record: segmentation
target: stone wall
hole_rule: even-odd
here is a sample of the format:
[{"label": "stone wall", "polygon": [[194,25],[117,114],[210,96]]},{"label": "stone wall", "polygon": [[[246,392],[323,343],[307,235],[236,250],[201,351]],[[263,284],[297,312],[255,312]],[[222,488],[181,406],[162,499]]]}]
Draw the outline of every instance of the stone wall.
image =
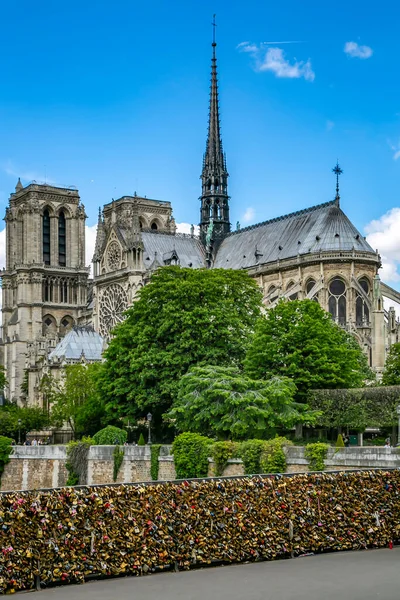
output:
[{"label": "stone wall", "polygon": [[[1,491],[60,487],[65,486],[68,476],[65,464],[67,459],[65,446],[15,446],[10,462],[5,468],[1,482]],[[371,447],[351,447],[340,449],[330,448],[325,462],[327,470],[337,470],[379,468],[400,468],[400,455],[395,448]],[[149,446],[125,446],[124,451],[124,459],[118,474],[117,483],[151,481],[151,454]],[[113,471],[114,463],[113,456],[114,446],[92,446],[89,451],[88,460],[88,485],[95,485],[113,483]],[[286,449],[287,455],[287,473],[299,473],[308,471],[308,463],[305,457],[305,447],[291,446]],[[161,449],[159,460],[159,480],[168,481],[176,479],[176,474],[173,458],[169,453],[171,448],[166,446]],[[223,476],[244,476],[243,462],[238,459],[230,459]],[[214,463],[210,460],[208,476],[215,476]]]}]

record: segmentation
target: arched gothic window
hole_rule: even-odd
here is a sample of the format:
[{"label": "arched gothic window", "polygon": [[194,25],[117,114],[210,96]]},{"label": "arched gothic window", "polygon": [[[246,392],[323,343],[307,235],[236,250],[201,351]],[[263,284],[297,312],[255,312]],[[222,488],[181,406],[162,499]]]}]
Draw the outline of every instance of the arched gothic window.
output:
[{"label": "arched gothic window", "polygon": [[[356,326],[369,326],[369,308],[363,296],[357,292],[356,297]],[[359,280],[360,285],[367,295],[369,294],[370,288],[368,280],[365,278]]]},{"label": "arched gothic window", "polygon": [[329,285],[329,292],[328,309],[333,318],[337,323],[341,325],[345,325],[347,316],[346,301],[346,286],[343,280],[339,278],[334,278]]},{"label": "arched gothic window", "polygon": [[42,242],[43,258],[43,262],[48,265],[50,264],[50,218],[49,211],[46,209],[43,214],[42,223]]},{"label": "arched gothic window", "polygon": [[158,230],[158,228],[157,223],[153,222],[151,225],[151,229],[154,230]]},{"label": "arched gothic window", "polygon": [[64,212],[63,211],[59,213],[58,224],[58,243],[59,265],[62,266],[66,266],[66,221]]},{"label": "arched gothic window", "polygon": [[[298,293],[296,292],[292,294],[287,297],[291,300],[294,300],[298,299]],[[286,289],[287,291],[294,287],[295,283],[294,282],[290,282],[287,287]]]},{"label": "arched gothic window", "polygon": [[[308,295],[316,284],[316,281],[313,279],[309,279],[306,284],[306,294]],[[318,302],[318,293],[316,293],[311,299],[317,302]]]}]

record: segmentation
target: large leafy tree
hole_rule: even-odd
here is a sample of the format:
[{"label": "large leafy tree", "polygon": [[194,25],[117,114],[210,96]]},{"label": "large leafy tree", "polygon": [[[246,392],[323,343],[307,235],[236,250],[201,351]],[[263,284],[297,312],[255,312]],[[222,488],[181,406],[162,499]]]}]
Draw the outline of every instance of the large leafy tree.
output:
[{"label": "large leafy tree", "polygon": [[79,434],[93,434],[101,428],[104,416],[104,407],[99,385],[102,365],[98,363],[93,363],[88,365],[78,364],[69,365],[65,367],[65,375],[63,380],[56,392],[52,391],[52,397],[51,416],[54,421],[60,424],[66,422],[71,428],[75,436]]},{"label": "large leafy tree", "polygon": [[180,380],[178,397],[166,417],[175,421],[176,428],[182,431],[196,432],[216,436],[221,439],[243,439],[262,436],[268,428],[290,427],[299,422],[313,423],[318,415],[303,404],[296,403],[293,398],[297,388],[289,378],[273,377],[267,381],[250,379],[242,374],[237,367],[222,367],[209,365],[202,367],[194,367]]},{"label": "large leafy tree", "polygon": [[385,367],[382,378],[381,385],[387,386],[400,385],[400,343],[394,343],[390,348],[386,361]]},{"label": "large leafy tree", "polygon": [[157,427],[161,422],[161,415],[167,411],[177,396],[179,380],[191,366],[199,364],[239,365],[244,359],[251,334],[260,315],[261,293],[256,283],[245,272],[228,270],[195,270],[176,267],[165,267],[155,273],[150,283],[142,289],[138,299],[128,311],[126,320],[114,330],[114,335],[106,352],[102,383],[110,415],[139,417],[149,410],[153,413],[153,426]]},{"label": "large leafy tree", "polygon": [[366,360],[361,349],[350,335],[335,324],[330,316],[316,302],[309,300],[296,300],[294,301],[282,301],[274,308],[259,322],[245,361],[246,373],[251,377],[259,379],[267,379],[273,376],[286,376],[293,380],[297,388],[295,399],[305,403],[310,389],[345,388],[362,387],[366,373]]},{"label": "large leafy tree", "polygon": [[19,432],[23,439],[27,432],[40,430],[49,426],[49,416],[42,409],[35,407],[19,407],[14,404],[6,404],[0,408],[0,435],[4,435],[17,440]]}]

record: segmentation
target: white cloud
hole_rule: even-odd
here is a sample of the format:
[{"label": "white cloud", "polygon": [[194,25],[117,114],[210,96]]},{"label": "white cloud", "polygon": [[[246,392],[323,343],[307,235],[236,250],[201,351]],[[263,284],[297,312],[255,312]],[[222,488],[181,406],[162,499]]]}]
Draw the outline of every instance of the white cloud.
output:
[{"label": "white cloud", "polygon": [[245,212],[242,218],[242,220],[244,223],[248,223],[252,221],[253,220],[255,215],[255,211],[254,208],[250,207],[248,207]]},{"label": "white cloud", "polygon": [[389,141],[389,143],[388,141],[390,147],[393,151],[394,152],[393,157],[394,160],[398,160],[400,157],[400,139],[399,142],[394,144]]},{"label": "white cloud", "polygon": [[42,173],[35,171],[30,170],[26,170],[22,168],[16,167],[11,160],[9,160],[2,164],[2,170],[7,174],[16,178],[20,177],[22,181],[26,183],[33,181],[41,182],[45,182],[51,185],[55,185],[56,181],[49,178],[46,173]]},{"label": "white cloud", "polygon": [[346,42],[344,48],[344,52],[349,56],[355,58],[366,59],[372,57],[373,51],[371,47],[363,45],[359,45],[358,43],[354,42]]},{"label": "white cloud", "polygon": [[299,61],[295,59],[291,62],[287,59],[283,50],[277,47],[272,47],[265,49],[266,43],[258,45],[247,42],[243,42],[237,46],[240,51],[250,53],[253,57],[255,62],[254,67],[256,71],[261,72],[268,71],[272,72],[279,78],[303,78],[308,81],[314,81],[315,75],[309,58],[307,61]]},{"label": "white cloud", "polygon": [[93,276],[92,269],[92,260],[94,252],[96,238],[97,228],[97,224],[91,226],[85,225],[85,261],[86,265],[90,265],[90,276]]},{"label": "white cloud", "polygon": [[[177,223],[176,225],[178,234],[179,233],[190,234],[192,225],[188,223],[182,222],[184,223]],[[194,235],[198,236],[199,234],[199,228],[196,224],[194,227]]]},{"label": "white cloud", "polygon": [[400,208],[397,207],[392,209],[378,219],[372,221],[364,228],[367,235],[367,240],[373,249],[378,249],[382,260],[382,268],[380,272],[381,279],[388,283],[396,283],[400,281],[400,238],[399,234],[400,226]]}]

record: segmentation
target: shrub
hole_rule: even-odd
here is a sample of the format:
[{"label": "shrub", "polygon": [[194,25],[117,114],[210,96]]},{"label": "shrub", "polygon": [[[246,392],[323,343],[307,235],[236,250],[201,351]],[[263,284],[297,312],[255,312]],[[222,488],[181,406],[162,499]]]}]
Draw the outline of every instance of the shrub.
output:
[{"label": "shrub", "polygon": [[227,465],[227,463],[230,458],[238,456],[239,448],[239,444],[234,442],[228,441],[221,441],[213,444],[211,450],[211,456],[214,462],[214,470],[217,477],[222,475]]},{"label": "shrub", "polygon": [[66,468],[69,474],[66,485],[70,486],[79,485],[83,485],[87,483],[87,460],[90,446],[93,445],[93,439],[86,437],[79,441],[72,441],[67,444],[67,457]]},{"label": "shrub", "polygon": [[126,442],[127,438],[127,432],[124,430],[114,426],[110,425],[99,431],[93,436],[93,440],[96,445],[122,445]]},{"label": "shrub", "polygon": [[318,442],[316,443],[308,444],[305,449],[305,456],[309,462],[309,469],[312,471],[323,471],[325,467],[325,459],[329,448],[328,444]]},{"label": "shrub", "polygon": [[139,439],[138,442],[138,446],[144,446],[146,444],[145,441],[143,434],[144,433],[140,433]]},{"label": "shrub", "polygon": [[123,461],[124,455],[124,450],[119,447],[121,446],[117,445],[116,445],[114,450],[113,453],[114,464],[113,465],[113,481],[115,482],[117,479],[119,471]]},{"label": "shrub", "polygon": [[262,440],[253,439],[241,443],[239,453],[244,465],[245,474],[258,474],[262,472],[260,461],[265,442]]},{"label": "shrub", "polygon": [[179,479],[207,477],[208,473],[208,458],[211,450],[212,440],[199,434],[186,432],[181,434],[175,438],[172,447],[172,452],[174,456],[174,462],[177,476]]},{"label": "shrub", "polygon": [[159,460],[158,460],[160,452],[161,446],[160,444],[153,444],[151,447],[151,477],[153,481],[158,481],[159,465]]},{"label": "shrub", "polygon": [[10,460],[10,455],[13,451],[12,446],[12,440],[9,438],[4,436],[0,436],[0,483],[1,481],[1,477],[4,471],[5,466]]},{"label": "shrub", "polygon": [[336,443],[336,448],[340,448],[345,447],[345,446],[342,435],[339,432]]},{"label": "shrub", "polygon": [[283,437],[277,437],[273,439],[265,441],[261,454],[260,459],[261,472],[266,473],[282,473],[286,471],[286,456],[283,447],[289,445],[294,445],[291,441]]}]

